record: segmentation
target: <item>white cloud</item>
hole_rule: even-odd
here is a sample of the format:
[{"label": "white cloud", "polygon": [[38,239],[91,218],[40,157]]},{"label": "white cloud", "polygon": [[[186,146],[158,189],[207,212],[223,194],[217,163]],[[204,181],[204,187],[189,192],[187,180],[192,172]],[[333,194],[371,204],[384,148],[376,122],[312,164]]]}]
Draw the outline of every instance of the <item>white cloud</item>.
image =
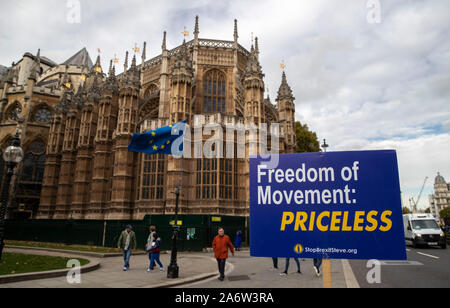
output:
[{"label": "white cloud", "polygon": [[[419,203],[419,207],[424,208],[429,207],[428,200],[428,194],[432,193],[435,176],[439,172],[444,175],[450,174],[450,165],[448,162],[448,154],[450,151],[450,134],[442,134],[438,135],[422,136],[405,140],[388,140],[373,142],[365,147],[367,149],[395,149],[397,153],[399,165],[400,181],[403,193],[403,200],[409,200],[412,196],[416,201],[425,178],[428,177],[425,188]],[[447,175],[447,181],[449,180]]]}]

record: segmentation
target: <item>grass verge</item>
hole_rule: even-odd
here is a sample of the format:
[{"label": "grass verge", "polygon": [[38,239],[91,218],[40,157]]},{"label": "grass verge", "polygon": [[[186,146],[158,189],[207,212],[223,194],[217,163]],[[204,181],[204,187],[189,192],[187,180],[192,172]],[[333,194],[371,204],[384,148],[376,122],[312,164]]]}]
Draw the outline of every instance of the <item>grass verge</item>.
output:
[{"label": "grass verge", "polygon": [[[68,261],[75,258],[58,257],[50,256],[43,256],[24,254],[3,252],[2,259],[0,262],[0,275],[4,275],[17,274],[47,271],[62,269],[66,269]],[[82,266],[88,264],[89,260],[77,258]]]},{"label": "grass verge", "polygon": [[[93,246],[74,245],[70,245],[55,243],[30,242],[22,241],[16,241],[8,240],[4,242],[7,245],[17,246],[30,247],[37,247],[42,248],[57,249],[73,251],[81,251],[99,253],[122,253],[122,250],[117,248],[113,248]],[[141,250],[135,250],[132,252],[141,252]]]}]

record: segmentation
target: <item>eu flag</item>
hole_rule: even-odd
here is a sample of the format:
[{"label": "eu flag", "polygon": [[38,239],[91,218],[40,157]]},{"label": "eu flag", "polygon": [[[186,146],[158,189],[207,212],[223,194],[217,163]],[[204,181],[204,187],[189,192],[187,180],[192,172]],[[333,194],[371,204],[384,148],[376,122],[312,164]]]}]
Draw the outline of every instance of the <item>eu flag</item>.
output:
[{"label": "eu flag", "polygon": [[153,130],[143,133],[135,133],[128,147],[128,151],[150,154],[169,154],[178,156],[182,156],[183,152],[183,139],[187,120],[185,121]]}]

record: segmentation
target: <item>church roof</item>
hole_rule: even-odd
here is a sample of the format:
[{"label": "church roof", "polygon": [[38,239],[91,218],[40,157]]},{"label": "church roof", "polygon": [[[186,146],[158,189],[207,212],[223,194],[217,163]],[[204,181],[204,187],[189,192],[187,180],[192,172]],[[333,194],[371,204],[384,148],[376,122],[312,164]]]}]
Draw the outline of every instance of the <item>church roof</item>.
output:
[{"label": "church roof", "polygon": [[93,63],[86,48],[83,48],[63,63],[61,64],[66,65],[70,65],[81,66],[85,65],[87,59],[89,70],[93,65]]},{"label": "church roof", "polygon": [[[40,62],[47,65],[51,67],[53,67],[57,66],[57,63],[56,63],[52,60],[44,56],[40,56]],[[38,60],[37,59],[37,57],[29,52],[26,52],[23,57],[27,57],[26,56],[30,58],[34,61]],[[23,60],[21,59],[20,61],[15,64],[17,64],[21,62]]]}]

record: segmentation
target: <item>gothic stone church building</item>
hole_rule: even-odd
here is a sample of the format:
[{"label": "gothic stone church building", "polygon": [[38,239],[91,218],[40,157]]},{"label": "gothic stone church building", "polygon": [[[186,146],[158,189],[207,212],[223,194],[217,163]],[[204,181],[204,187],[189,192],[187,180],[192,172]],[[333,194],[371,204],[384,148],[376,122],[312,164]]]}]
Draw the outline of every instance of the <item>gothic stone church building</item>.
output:
[{"label": "gothic stone church building", "polygon": [[[171,50],[166,49],[166,33],[164,33],[161,54],[147,61],[145,42],[139,65],[134,55],[128,66],[128,51],[124,63],[124,72],[116,76],[112,60],[107,75],[100,65],[100,55],[94,64],[84,48],[60,65],[40,55],[40,51],[36,56],[26,53],[20,61],[4,72],[0,87],[0,145],[3,152],[17,130],[20,134],[25,156],[24,160],[16,169],[11,189],[10,216],[24,211],[32,212],[34,219],[140,219],[149,214],[174,214],[176,189],[181,173],[182,185],[179,206],[179,214],[211,214],[245,216],[249,215],[249,187],[248,148],[245,158],[185,158],[182,165],[179,159],[164,155],[147,155],[127,151],[133,133],[151,130],[187,119],[190,126],[212,124],[228,125],[241,124],[280,123],[279,148],[282,153],[294,152],[296,143],[294,119],[295,115],[294,98],[283,71],[276,104],[272,104],[269,97],[264,98],[265,89],[257,39],[249,52],[238,43],[238,28],[235,20],[233,41],[206,39],[199,38],[198,16],[195,23],[194,38]],[[4,178],[5,166],[1,160],[0,175]],[[203,136],[204,143],[210,136]]]}]

